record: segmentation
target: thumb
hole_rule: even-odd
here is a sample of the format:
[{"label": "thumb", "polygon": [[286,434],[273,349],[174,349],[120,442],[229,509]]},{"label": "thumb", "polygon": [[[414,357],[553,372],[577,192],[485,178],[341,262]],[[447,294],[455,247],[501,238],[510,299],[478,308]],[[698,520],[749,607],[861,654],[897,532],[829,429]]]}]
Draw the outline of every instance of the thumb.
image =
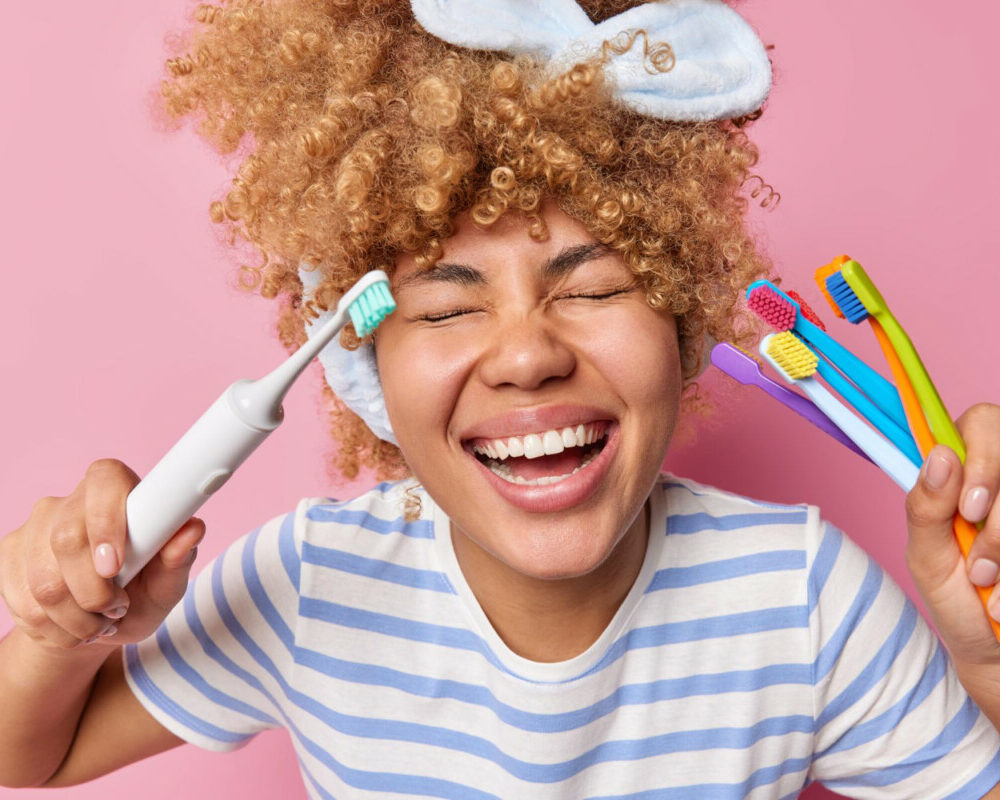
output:
[{"label": "thumb", "polygon": [[205,535],[205,523],[197,518],[191,518],[172,537],[142,571],[140,575],[142,589],[153,604],[168,610],[182,597],[187,586],[189,574],[197,554],[197,546]]},{"label": "thumb", "polygon": [[997,644],[979,594],[988,590],[978,590],[970,581],[964,557],[956,539],[955,520],[961,491],[963,467],[956,453],[947,447],[938,445],[929,453],[916,484],[907,497],[906,506],[909,537],[906,553],[907,564],[931,616],[954,658],[972,660],[986,656],[996,658]]}]

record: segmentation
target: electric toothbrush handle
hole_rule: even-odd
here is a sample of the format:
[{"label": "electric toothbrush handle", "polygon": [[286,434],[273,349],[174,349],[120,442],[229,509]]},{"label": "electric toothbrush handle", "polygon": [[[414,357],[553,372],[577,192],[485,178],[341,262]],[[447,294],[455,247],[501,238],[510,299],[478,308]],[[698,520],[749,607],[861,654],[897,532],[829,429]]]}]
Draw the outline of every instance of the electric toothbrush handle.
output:
[{"label": "electric toothbrush handle", "polygon": [[237,401],[239,389],[251,382],[239,380],[222,394],[133,489],[126,499],[127,537],[123,567],[114,580],[120,586],[125,587],[180,528],[229,477],[281,422],[281,413],[269,428],[246,421]]}]

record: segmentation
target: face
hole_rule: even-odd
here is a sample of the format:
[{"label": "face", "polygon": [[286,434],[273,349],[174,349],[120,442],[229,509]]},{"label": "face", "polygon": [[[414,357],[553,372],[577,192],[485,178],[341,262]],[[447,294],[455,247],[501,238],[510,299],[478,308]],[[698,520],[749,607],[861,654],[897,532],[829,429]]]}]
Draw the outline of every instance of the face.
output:
[{"label": "face", "polygon": [[544,243],[530,239],[525,218],[511,213],[486,230],[462,216],[436,267],[426,272],[407,256],[398,259],[392,290],[399,307],[377,329],[376,352],[388,413],[402,451],[414,474],[452,521],[456,550],[461,536],[503,567],[539,579],[577,578],[598,569],[631,537],[646,538],[643,507],[665,456],[677,414],[681,384],[676,324],[670,315],[653,310],[620,256],[599,244],[580,223],[551,205],[543,213],[550,234]]}]

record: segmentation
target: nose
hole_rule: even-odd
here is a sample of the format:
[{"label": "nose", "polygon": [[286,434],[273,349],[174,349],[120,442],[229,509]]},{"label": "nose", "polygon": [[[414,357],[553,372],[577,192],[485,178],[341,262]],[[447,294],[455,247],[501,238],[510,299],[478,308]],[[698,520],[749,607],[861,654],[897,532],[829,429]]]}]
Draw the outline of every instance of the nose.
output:
[{"label": "nose", "polygon": [[576,365],[576,356],[572,345],[553,323],[544,319],[542,312],[537,311],[508,320],[503,324],[496,325],[490,336],[490,340],[480,357],[479,374],[485,383],[493,387],[512,386],[526,390],[538,389],[549,381],[569,377]]}]

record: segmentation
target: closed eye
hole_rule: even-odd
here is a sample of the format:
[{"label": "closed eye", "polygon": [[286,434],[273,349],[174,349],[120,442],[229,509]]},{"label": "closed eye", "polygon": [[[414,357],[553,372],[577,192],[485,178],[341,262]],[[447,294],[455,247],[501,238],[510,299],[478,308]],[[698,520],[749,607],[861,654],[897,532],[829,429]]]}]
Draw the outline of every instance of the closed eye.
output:
[{"label": "closed eye", "polygon": [[575,292],[558,295],[554,298],[555,300],[574,299],[604,300],[630,293],[639,287],[633,285],[627,286],[601,292]]},{"label": "closed eye", "polygon": [[436,323],[451,320],[463,315],[473,313],[480,309],[474,308],[458,308],[442,312],[417,315],[413,319],[419,322]]}]

